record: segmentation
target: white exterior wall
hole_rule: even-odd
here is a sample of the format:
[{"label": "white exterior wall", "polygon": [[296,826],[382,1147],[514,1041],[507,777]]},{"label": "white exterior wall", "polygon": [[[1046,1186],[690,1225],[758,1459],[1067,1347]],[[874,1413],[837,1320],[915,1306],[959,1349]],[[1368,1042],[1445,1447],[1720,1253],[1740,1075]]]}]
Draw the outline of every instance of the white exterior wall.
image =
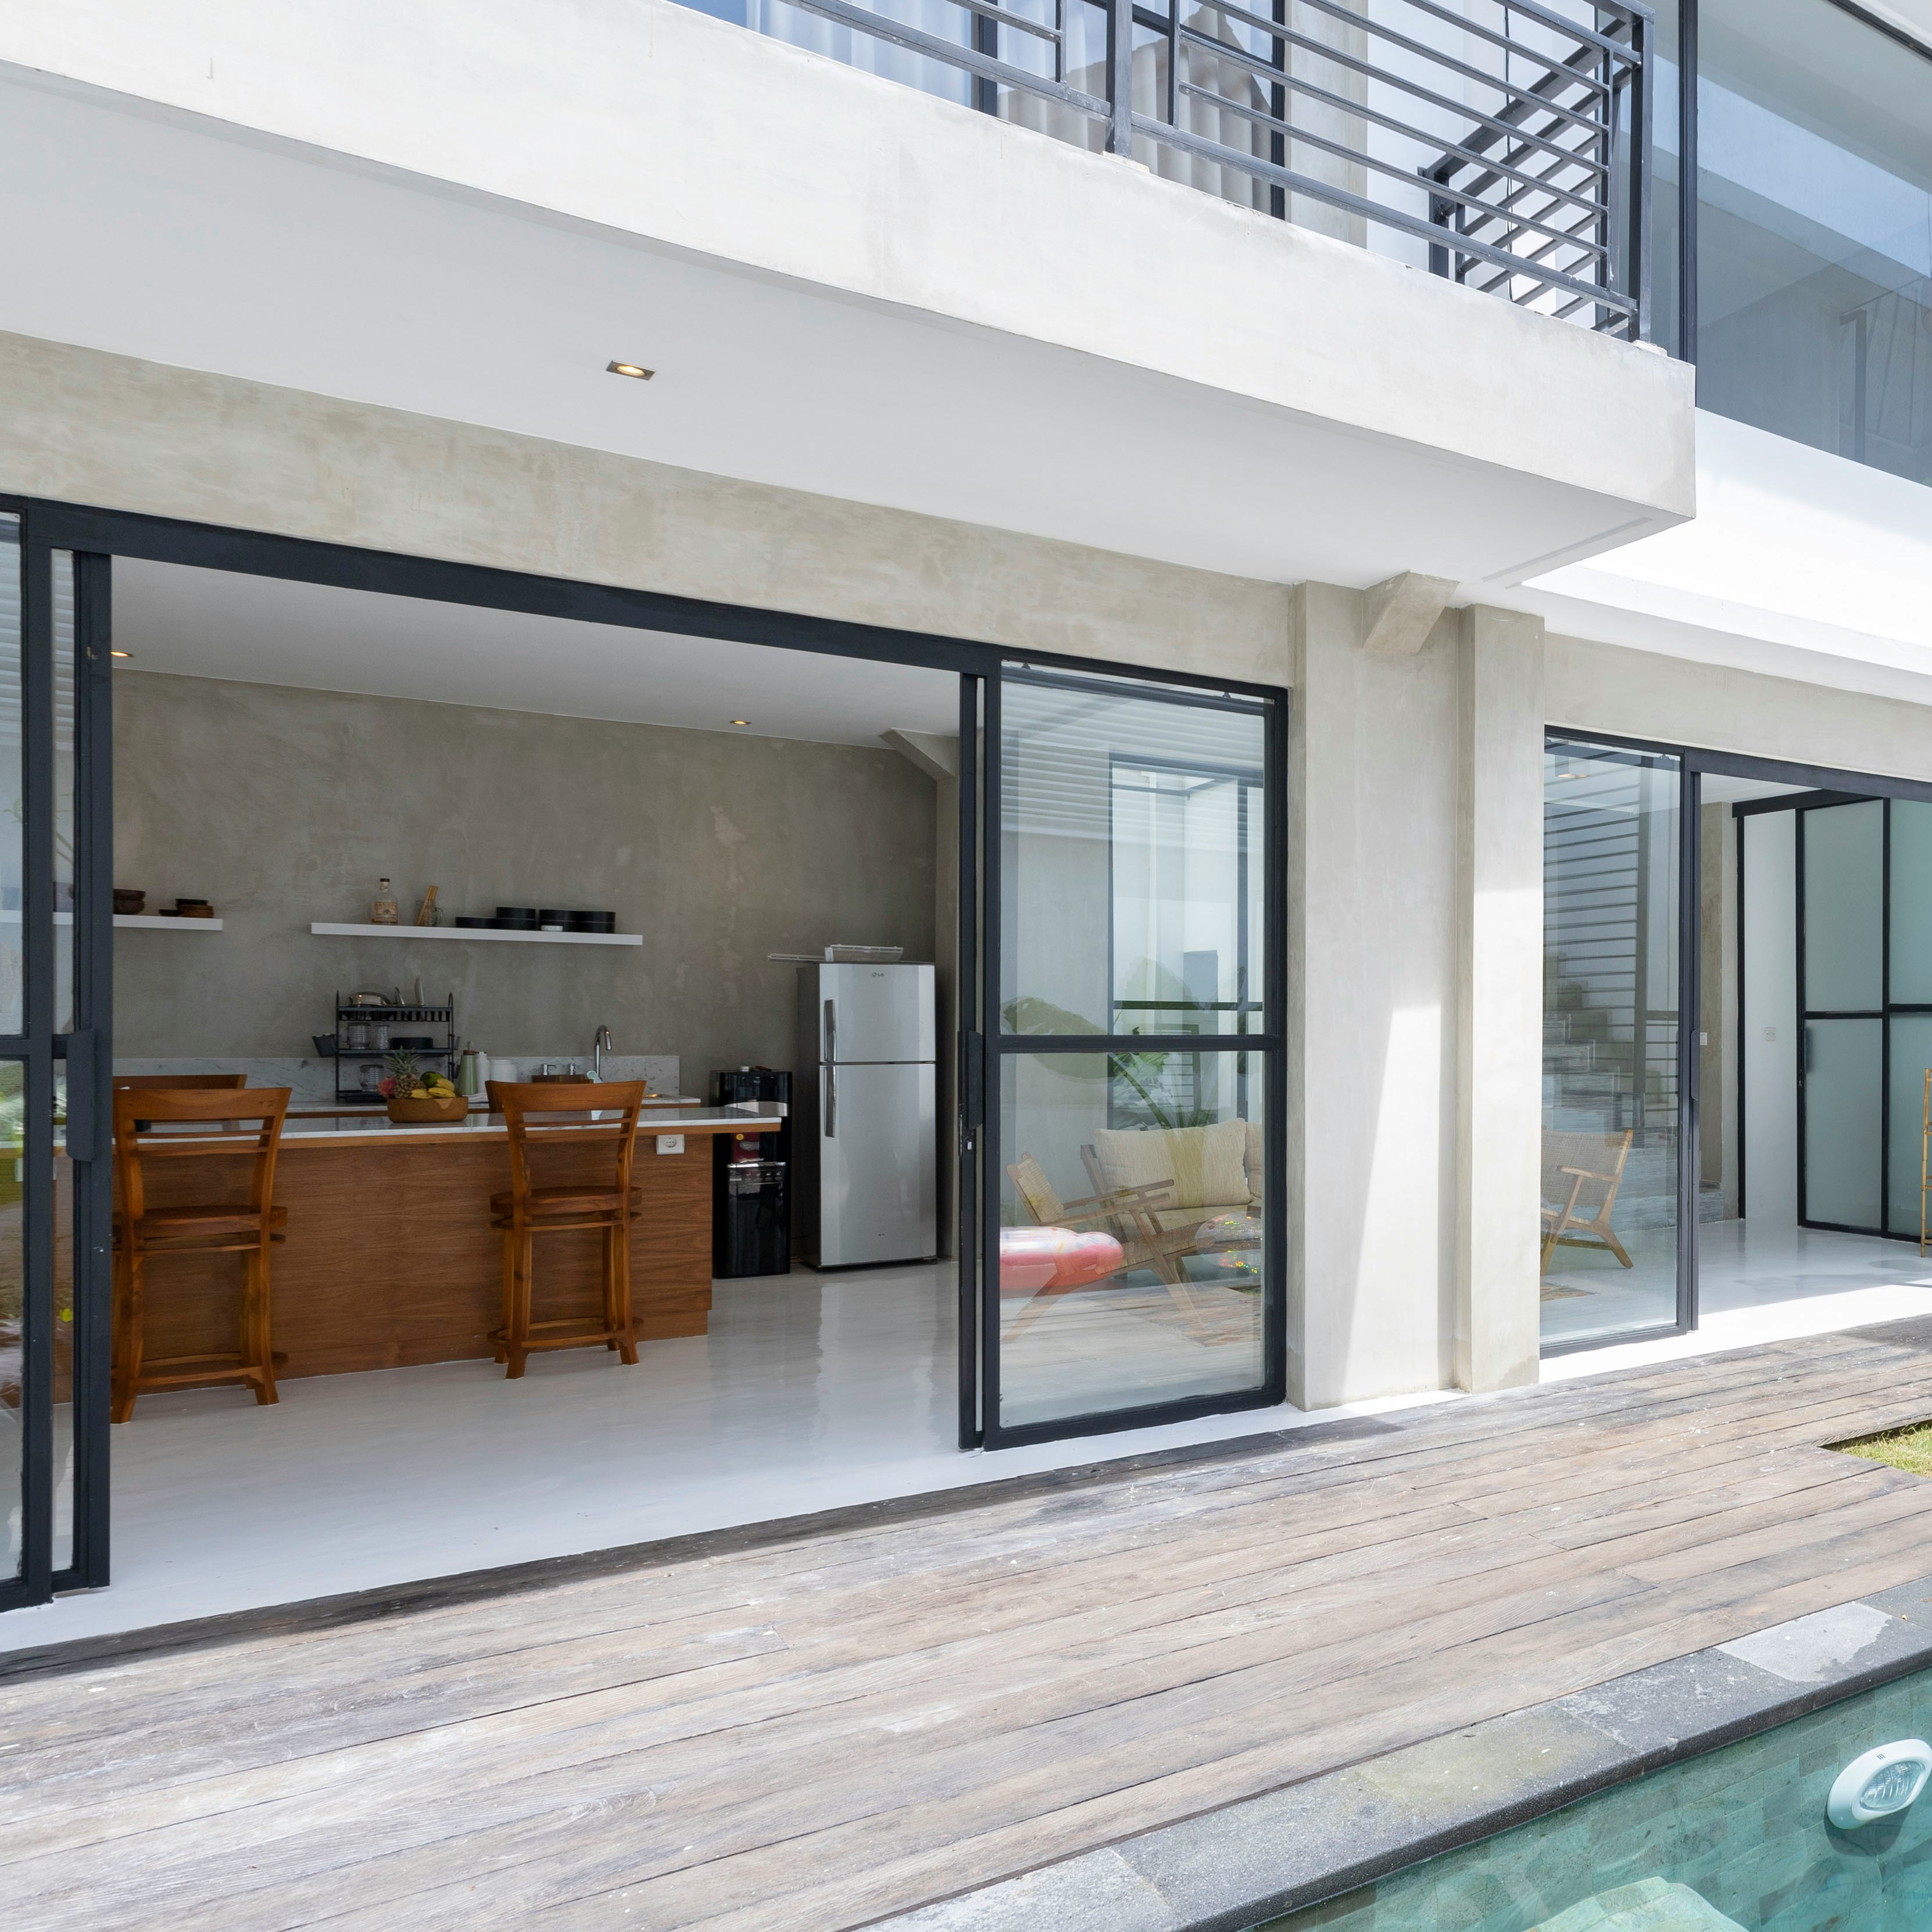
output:
[{"label": "white exterior wall", "polygon": [[149,104],[154,112],[244,130],[260,142],[433,187],[445,206],[426,214],[428,236],[459,225],[450,202],[491,203],[660,252],[1088,356],[1442,458],[1471,472],[1485,465],[1601,499],[1593,538],[1631,520],[1663,528],[1694,507],[1690,371],[1650,351],[1540,317],[1348,244],[706,16],[667,0],[588,0],[535,8],[516,1],[182,0],[160,10],[136,0],[65,0],[60,7],[0,9],[0,70]]}]

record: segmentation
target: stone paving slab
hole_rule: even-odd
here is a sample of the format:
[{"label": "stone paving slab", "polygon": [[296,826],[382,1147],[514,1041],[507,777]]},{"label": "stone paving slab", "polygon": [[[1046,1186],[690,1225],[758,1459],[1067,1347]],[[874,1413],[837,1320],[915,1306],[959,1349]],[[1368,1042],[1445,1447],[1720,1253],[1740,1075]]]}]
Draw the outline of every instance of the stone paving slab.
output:
[{"label": "stone paving slab", "polygon": [[[1352,1892],[1410,1865],[1531,1820],[1603,1790],[1773,1727],[1932,1665],[1931,1576],[1380,1756],[878,1922],[883,1932],[1246,1932],[1268,1920]],[[1726,1926],[1724,1918],[1682,1918],[1682,1901],[1660,1896],[1606,1907],[1589,1924],[1603,1928]]]}]

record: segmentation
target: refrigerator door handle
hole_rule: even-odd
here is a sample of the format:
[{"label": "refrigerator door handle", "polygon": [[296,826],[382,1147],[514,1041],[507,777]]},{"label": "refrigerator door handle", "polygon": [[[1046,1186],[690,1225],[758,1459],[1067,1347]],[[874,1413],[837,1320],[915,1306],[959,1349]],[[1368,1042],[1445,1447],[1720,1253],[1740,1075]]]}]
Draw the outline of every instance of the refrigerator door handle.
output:
[{"label": "refrigerator door handle", "polygon": [[826,1100],[824,1132],[826,1138],[836,1137],[837,1080],[836,1064],[828,1063],[826,1070]]},{"label": "refrigerator door handle", "polygon": [[837,1060],[837,1024],[836,999],[827,998],[824,1003],[824,1024],[825,1040],[824,1058],[829,1063]]}]

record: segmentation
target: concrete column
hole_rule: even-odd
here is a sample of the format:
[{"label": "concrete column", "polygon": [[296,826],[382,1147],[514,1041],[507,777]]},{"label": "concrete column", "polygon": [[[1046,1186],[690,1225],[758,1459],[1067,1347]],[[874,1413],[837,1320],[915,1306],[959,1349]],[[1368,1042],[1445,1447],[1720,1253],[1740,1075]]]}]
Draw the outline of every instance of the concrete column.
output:
[{"label": "concrete column", "polygon": [[1456,987],[1456,620],[1453,614],[1418,632],[1404,653],[1365,648],[1364,595],[1312,583],[1297,588],[1292,608],[1294,668],[1289,769],[1289,1325],[1290,1399],[1304,1408],[1440,1386],[1449,1378],[1454,1227],[1452,1204]]},{"label": "concrete column", "polygon": [[1542,984],[1542,748],[1544,718],[1542,621],[1523,615],[1474,606],[1461,612],[1457,651],[1459,784],[1456,869],[1460,950],[1456,1143],[1456,1222],[1454,1380],[1459,1387],[1480,1391],[1533,1382],[1538,1375],[1540,1158]]}]

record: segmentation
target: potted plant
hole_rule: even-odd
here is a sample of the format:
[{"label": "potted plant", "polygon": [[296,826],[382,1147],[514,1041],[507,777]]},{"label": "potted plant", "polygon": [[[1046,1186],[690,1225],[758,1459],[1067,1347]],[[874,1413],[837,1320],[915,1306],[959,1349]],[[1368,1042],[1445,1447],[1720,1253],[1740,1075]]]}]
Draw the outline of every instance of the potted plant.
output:
[{"label": "potted plant", "polygon": [[378,1089],[384,1094],[388,1118],[394,1122],[417,1124],[440,1124],[460,1120],[467,1116],[469,1102],[442,1073],[424,1071],[414,1052],[400,1051],[388,1055],[389,1074]]}]

